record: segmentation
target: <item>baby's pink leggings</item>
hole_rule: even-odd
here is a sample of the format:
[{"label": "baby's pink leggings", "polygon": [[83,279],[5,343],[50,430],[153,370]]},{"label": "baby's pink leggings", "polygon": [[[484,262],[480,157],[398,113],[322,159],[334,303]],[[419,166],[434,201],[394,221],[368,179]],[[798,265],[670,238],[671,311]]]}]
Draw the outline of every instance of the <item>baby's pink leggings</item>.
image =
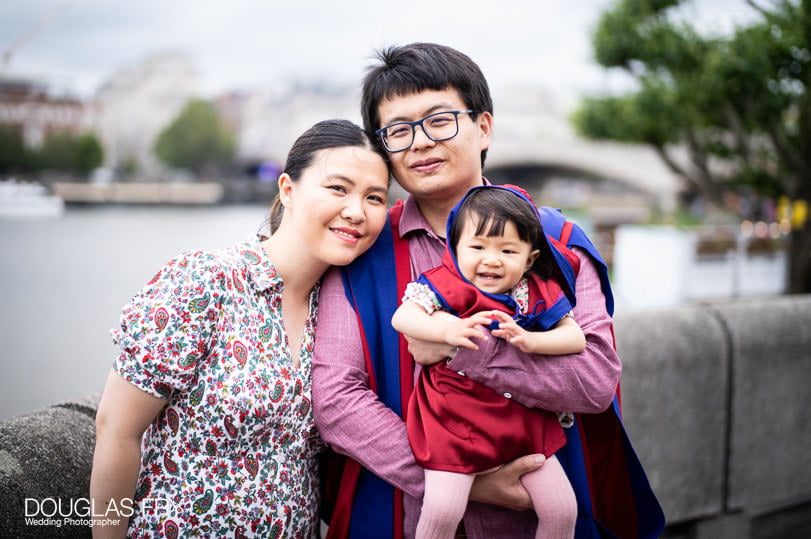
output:
[{"label": "baby's pink leggings", "polygon": [[[574,492],[562,467],[556,457],[550,456],[539,469],[522,476],[520,480],[530,495],[539,521],[535,537],[539,539],[573,539],[577,512],[577,505]],[[464,515],[475,474],[467,474],[425,469],[425,492],[421,514],[416,533],[416,539],[448,539],[453,538],[459,522]]]}]

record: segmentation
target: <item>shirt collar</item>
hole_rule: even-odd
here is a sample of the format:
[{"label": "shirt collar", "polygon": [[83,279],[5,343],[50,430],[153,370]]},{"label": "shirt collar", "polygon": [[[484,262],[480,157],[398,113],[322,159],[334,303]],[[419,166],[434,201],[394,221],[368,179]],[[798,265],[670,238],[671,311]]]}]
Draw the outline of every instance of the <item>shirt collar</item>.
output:
[{"label": "shirt collar", "polygon": [[244,242],[240,247],[240,253],[254,287],[259,292],[271,289],[280,289],[282,285],[282,280],[260,242],[260,238],[254,238]]},{"label": "shirt collar", "polygon": [[422,231],[433,237],[438,237],[433,232],[427,222],[424,218],[413,196],[409,195],[404,203],[399,226],[399,230],[401,238],[414,231]]}]

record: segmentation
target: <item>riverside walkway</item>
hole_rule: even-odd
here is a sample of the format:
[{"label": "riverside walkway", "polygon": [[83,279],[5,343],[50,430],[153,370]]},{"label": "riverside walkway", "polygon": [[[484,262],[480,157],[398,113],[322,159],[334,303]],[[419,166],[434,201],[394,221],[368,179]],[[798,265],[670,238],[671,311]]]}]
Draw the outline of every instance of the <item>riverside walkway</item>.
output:
[{"label": "riverside walkway", "polygon": [[[622,397],[625,424],[669,520],[663,537],[685,539],[754,539],[811,537],[811,352],[811,294],[700,304],[665,310],[630,313],[616,317],[616,340],[624,365]],[[58,515],[47,517],[60,499],[63,508],[87,506],[75,501],[87,498],[94,439],[94,417],[99,394],[92,394],[68,402],[60,403],[0,422],[0,537],[90,537],[89,529]],[[25,514],[39,506],[41,520],[25,522]]]}]

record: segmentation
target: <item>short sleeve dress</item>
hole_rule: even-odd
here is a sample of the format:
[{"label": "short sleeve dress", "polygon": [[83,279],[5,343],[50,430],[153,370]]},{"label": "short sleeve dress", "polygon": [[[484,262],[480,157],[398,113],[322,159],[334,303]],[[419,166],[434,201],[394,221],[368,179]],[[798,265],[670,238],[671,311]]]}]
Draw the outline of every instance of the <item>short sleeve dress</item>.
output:
[{"label": "short sleeve dress", "polygon": [[313,537],[317,535],[318,482],[317,457],[322,445],[314,425],[311,404],[311,363],[317,307],[318,287],[311,293],[308,317],[300,349],[300,366],[294,367],[281,316],[282,282],[257,238],[217,252],[187,251],[169,262],[123,309],[120,326],[111,332],[119,350],[114,367],[121,376],[145,392],[168,401],[145,433],[142,443],[142,461],[136,489],[136,509],[127,534],[131,537]]}]

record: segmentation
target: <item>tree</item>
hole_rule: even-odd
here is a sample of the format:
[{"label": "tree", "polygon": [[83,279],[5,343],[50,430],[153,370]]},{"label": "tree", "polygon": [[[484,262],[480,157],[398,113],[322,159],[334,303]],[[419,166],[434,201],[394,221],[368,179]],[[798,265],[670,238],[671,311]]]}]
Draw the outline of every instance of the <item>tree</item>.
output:
[{"label": "tree", "polygon": [[30,149],[25,147],[20,129],[10,126],[0,125],[0,172],[28,172],[46,169],[68,172],[85,176],[103,163],[103,148],[97,137],[92,132],[77,136],[67,132],[59,132],[48,134],[40,148]]},{"label": "tree", "polygon": [[85,176],[97,168],[102,164],[104,155],[103,149],[101,143],[94,134],[87,133],[78,137],[75,142],[74,149],[74,159],[73,166],[76,171]]},{"label": "tree", "polygon": [[0,125],[0,173],[23,171],[28,168],[28,160],[20,130],[10,126],[4,125]]},{"label": "tree", "polygon": [[84,177],[103,163],[103,148],[97,137],[91,133],[87,133],[77,136],[68,132],[55,132],[46,137],[41,148],[31,151],[32,169],[47,169],[73,173]]},{"label": "tree", "polygon": [[[736,28],[730,36],[701,36],[690,23],[673,15],[683,0],[620,0],[602,16],[592,39],[596,60],[606,68],[626,70],[638,84],[638,90],[624,95],[585,99],[572,117],[577,130],[586,137],[649,144],[672,170],[685,180],[688,190],[720,206],[725,193],[744,188],[768,198],[786,198],[802,209],[811,196],[811,0],[775,0],[766,7],[755,0],[746,0],[757,15],[752,23]],[[796,218],[789,239],[789,264],[788,287],[791,293],[811,292],[811,220]],[[685,164],[674,158],[673,147],[685,148],[690,162]]]},{"label": "tree", "polygon": [[233,137],[220,121],[215,110],[206,100],[191,100],[184,108],[177,118],[159,134],[154,147],[155,153],[161,161],[173,167],[190,169],[199,174],[203,174],[213,169],[217,169],[231,162],[233,158],[235,145]]},{"label": "tree", "polygon": [[76,137],[70,133],[64,132],[58,132],[47,135],[39,149],[34,151],[36,167],[42,169],[64,171],[66,172],[74,170],[75,157]]}]

